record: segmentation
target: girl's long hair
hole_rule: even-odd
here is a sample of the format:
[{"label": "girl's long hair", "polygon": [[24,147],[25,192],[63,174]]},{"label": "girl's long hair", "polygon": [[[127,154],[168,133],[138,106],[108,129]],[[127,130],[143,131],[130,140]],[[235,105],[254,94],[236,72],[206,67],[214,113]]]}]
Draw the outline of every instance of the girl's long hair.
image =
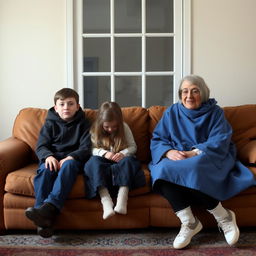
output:
[{"label": "girl's long hair", "polygon": [[[123,117],[122,112],[120,107],[117,103],[113,102],[104,102],[101,106],[97,115],[96,119],[93,124],[90,131],[93,147],[100,148],[117,153],[126,148],[128,144],[127,143],[125,136],[123,121]],[[117,131],[109,135],[103,128],[103,122],[111,122],[116,121],[118,126]]]}]

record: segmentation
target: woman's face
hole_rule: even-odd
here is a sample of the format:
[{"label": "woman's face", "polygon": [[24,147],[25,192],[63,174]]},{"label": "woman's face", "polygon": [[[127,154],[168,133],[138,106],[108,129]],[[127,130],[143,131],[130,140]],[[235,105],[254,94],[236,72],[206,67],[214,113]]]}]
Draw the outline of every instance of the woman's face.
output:
[{"label": "woman's face", "polygon": [[183,105],[188,109],[196,109],[200,107],[202,102],[201,101],[201,96],[199,88],[195,85],[194,85],[189,81],[186,80],[182,83],[181,88],[181,100]]}]

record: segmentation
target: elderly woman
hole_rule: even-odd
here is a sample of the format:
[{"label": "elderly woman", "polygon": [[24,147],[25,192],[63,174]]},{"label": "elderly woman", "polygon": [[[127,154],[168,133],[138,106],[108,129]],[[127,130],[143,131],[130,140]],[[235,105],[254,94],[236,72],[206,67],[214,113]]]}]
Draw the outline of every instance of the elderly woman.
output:
[{"label": "elderly woman", "polygon": [[190,242],[192,237],[202,229],[202,224],[192,213],[191,206],[197,205],[205,209],[213,215],[224,234],[226,240],[229,245],[233,245],[239,240],[239,230],[236,223],[235,213],[232,211],[223,207],[220,201],[225,200],[231,197],[250,186],[255,185],[255,181],[252,173],[236,159],[236,150],[234,145],[231,141],[232,129],[230,125],[225,118],[223,110],[217,105],[215,99],[209,99],[209,89],[204,81],[201,77],[194,75],[189,75],[182,79],[179,89],[179,94],[180,102],[174,104],[168,108],[154,130],[151,142],[151,147],[152,161],[149,166],[152,178],[153,189],[159,193],[168,200],[181,222],[181,228],[173,243],[173,248],[180,249],[186,247]]}]

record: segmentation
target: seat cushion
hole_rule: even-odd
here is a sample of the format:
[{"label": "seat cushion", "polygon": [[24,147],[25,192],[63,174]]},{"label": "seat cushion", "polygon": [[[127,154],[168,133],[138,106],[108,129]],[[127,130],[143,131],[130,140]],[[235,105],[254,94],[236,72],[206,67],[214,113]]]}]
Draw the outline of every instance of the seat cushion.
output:
[{"label": "seat cushion", "polygon": [[[34,197],[34,187],[33,183],[36,172],[38,165],[36,164],[30,164],[30,165],[15,171],[8,174],[7,179],[6,177],[5,191],[10,193],[20,195]],[[68,198],[72,199],[73,198],[85,198],[85,189],[83,175],[79,174]],[[142,195],[147,193],[151,191],[150,173],[146,165],[142,165],[142,168],[145,174],[146,180],[146,186],[130,191],[129,196],[133,196]]]}]

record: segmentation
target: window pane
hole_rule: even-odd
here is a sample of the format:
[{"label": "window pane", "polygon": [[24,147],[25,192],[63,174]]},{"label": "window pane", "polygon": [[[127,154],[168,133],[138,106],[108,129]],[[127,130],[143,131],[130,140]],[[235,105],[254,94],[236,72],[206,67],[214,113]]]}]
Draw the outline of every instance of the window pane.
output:
[{"label": "window pane", "polygon": [[146,10],[146,32],[149,33],[172,33],[173,31],[173,0],[147,0],[146,3],[147,3]]},{"label": "window pane", "polygon": [[111,97],[110,78],[111,77],[84,77],[83,87],[84,95],[84,108],[87,108],[98,109],[103,102],[106,101],[110,101]]},{"label": "window pane", "polygon": [[115,77],[115,87],[116,101],[119,105],[123,107],[132,106],[141,106],[141,77],[129,76],[124,77],[118,76],[120,77]]},{"label": "window pane", "polygon": [[141,1],[139,0],[117,0],[119,1],[115,1],[115,33],[130,33],[141,32]]},{"label": "window pane", "polygon": [[146,65],[146,71],[173,71],[173,38],[163,37],[159,38],[155,37],[151,38],[147,38],[146,41],[146,52],[147,56]]},{"label": "window pane", "polygon": [[147,76],[146,79],[146,107],[149,107],[155,105],[159,105],[168,106],[172,104],[173,104],[173,77],[169,76]]},{"label": "window pane", "polygon": [[98,72],[109,72],[110,70],[110,39],[108,38],[85,38],[83,42],[84,65],[83,69],[84,71],[85,72],[93,72],[91,71]]},{"label": "window pane", "polygon": [[84,0],[83,3],[83,33],[109,33],[110,31],[110,1],[108,0]]},{"label": "window pane", "polygon": [[141,38],[116,38],[115,41],[115,71],[120,72],[124,72],[141,71]]}]

